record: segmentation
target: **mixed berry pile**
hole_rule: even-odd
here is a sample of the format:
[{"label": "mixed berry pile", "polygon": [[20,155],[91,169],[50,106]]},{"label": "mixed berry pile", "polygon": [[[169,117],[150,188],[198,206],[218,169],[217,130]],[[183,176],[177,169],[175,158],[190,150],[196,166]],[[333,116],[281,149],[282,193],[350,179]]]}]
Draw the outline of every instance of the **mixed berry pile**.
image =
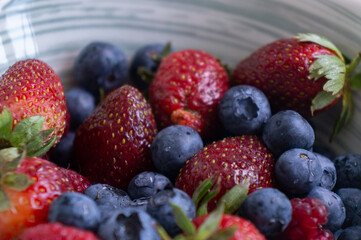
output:
[{"label": "mixed berry pile", "polygon": [[340,240],[361,239],[361,154],[351,153],[338,156],[328,147],[315,145],[315,130],[309,121],[315,115],[328,110],[341,99],[343,108],[332,134],[332,139],[351,118],[353,108],[351,90],[360,87],[361,75],[352,73],[360,60],[360,56],[349,62],[327,38],[312,34],[301,34],[296,37],[278,40],[264,46],[240,61],[233,70],[206,51],[191,49],[174,51],[169,44],[151,44],[138,49],[129,66],[123,51],[110,43],[94,42],[84,47],[74,61],[73,70],[76,86],[64,92],[60,79],[50,66],[41,60],[27,59],[15,63],[0,77],[0,240],[18,239],[23,240],[59,239],[76,240],[187,240],[227,239],[234,240]]}]

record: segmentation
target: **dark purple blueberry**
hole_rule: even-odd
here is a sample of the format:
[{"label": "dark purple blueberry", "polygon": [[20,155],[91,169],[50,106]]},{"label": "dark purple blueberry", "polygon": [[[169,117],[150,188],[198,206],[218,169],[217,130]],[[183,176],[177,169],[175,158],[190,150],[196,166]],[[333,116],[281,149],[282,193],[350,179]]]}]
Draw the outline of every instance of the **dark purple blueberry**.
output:
[{"label": "dark purple blueberry", "polygon": [[335,165],[337,174],[337,180],[336,184],[335,189],[344,188],[361,188],[361,155],[357,154],[350,153],[336,157],[333,161]]},{"label": "dark purple blueberry", "polygon": [[323,172],[319,186],[323,187],[329,190],[332,190],[334,187],[336,183],[337,179],[336,169],[334,164],[330,159],[325,156],[315,152],[314,153],[318,158],[320,161]]},{"label": "dark purple blueberry", "polygon": [[122,190],[106,184],[96,184],[89,186],[83,193],[93,199],[96,203],[98,205],[108,205],[112,206],[116,209],[118,208],[122,208],[130,205],[131,204],[131,200],[127,193],[126,192]]},{"label": "dark purple blueberry", "polygon": [[152,143],[151,148],[151,154],[153,163],[156,169],[161,173],[168,177],[172,182],[176,178],[180,170],[188,159],[189,159],[196,153],[203,148],[203,143],[202,139],[198,133],[193,129],[187,126],[179,125],[172,125],[161,130],[155,137]]},{"label": "dark purple blueberry", "polygon": [[333,159],[337,157],[337,156],[333,149],[332,149],[327,145],[317,142],[315,142],[313,146],[313,151],[318,153],[321,154],[329,159]]},{"label": "dark purple blueberry", "polygon": [[231,88],[224,94],[219,105],[219,117],[224,128],[232,135],[255,134],[260,134],[264,123],[271,117],[271,109],[267,98],[261,90],[252,86],[246,85],[239,85]]},{"label": "dark purple blueberry", "polygon": [[346,216],[345,220],[343,224],[343,228],[346,228],[355,225],[361,225],[361,216],[359,212],[361,209],[361,190],[356,188],[340,188],[342,189],[338,189],[336,193],[339,195],[344,204],[346,211]]},{"label": "dark purple blueberry", "polygon": [[124,52],[116,46],[112,44],[104,42],[93,42],[83,48],[75,60],[74,67],[74,73],[77,84],[81,87],[92,93],[98,101],[100,98],[100,92],[104,91],[105,94],[121,86],[125,83],[127,74],[127,61]]},{"label": "dark purple blueberry", "polygon": [[335,193],[327,189],[318,186],[314,188],[308,193],[307,197],[315,197],[319,199],[323,204],[325,204],[328,210],[328,222],[323,226],[333,232],[338,231],[336,230],[340,229],[343,224],[346,217],[346,210],[341,198]]},{"label": "dark purple blueberry", "polygon": [[322,173],[323,173],[320,162],[316,155],[313,153],[304,149],[295,148],[285,152],[280,156],[276,162],[275,167],[275,175],[278,186],[288,195],[293,196],[291,195],[301,196],[307,193],[320,184]]},{"label": "dark purple blueberry", "polygon": [[75,132],[69,131],[59,142],[56,146],[49,154],[50,160],[61,167],[66,168],[72,167],[71,166],[71,158],[72,154],[73,144],[75,137]]},{"label": "dark purple blueberry", "polygon": [[128,207],[114,212],[103,222],[100,225],[97,234],[101,239],[112,240],[159,240],[161,239],[155,227],[156,222],[148,213],[143,210],[136,208]]},{"label": "dark purple blueberry", "polygon": [[354,226],[347,228],[342,231],[336,240],[361,240],[361,226]]},{"label": "dark purple blueberry", "polygon": [[76,87],[69,90],[65,92],[66,102],[67,107],[71,118],[70,119],[70,126],[72,130],[76,130],[80,125],[94,110],[96,106],[95,103],[95,99],[93,95],[89,92],[84,89]]},{"label": "dark purple blueberry", "polygon": [[164,190],[158,193],[150,199],[147,208],[147,212],[162,225],[163,228],[173,237],[182,232],[178,226],[173,212],[173,208],[171,207],[170,202],[174,204],[179,206],[184,212],[191,221],[196,215],[196,208],[191,198],[184,192],[178,189],[174,188],[171,190]]},{"label": "dark purple blueberry", "polygon": [[292,110],[284,110],[286,111],[281,111],[273,115],[266,123],[264,127],[263,132],[262,138],[266,145],[272,153],[276,156],[280,156],[284,152],[290,149],[296,148],[300,148],[308,150],[311,150],[313,144],[315,140],[315,136],[314,131],[309,123],[298,113]]},{"label": "dark purple blueberry", "polygon": [[271,237],[282,232],[288,225],[292,218],[292,206],[289,200],[285,194],[281,192],[277,189],[271,188],[264,188],[256,191],[247,196],[239,211],[239,215],[249,220],[254,223],[257,228],[267,237]]},{"label": "dark purple blueberry", "polygon": [[[167,45],[165,44],[155,43],[157,44],[149,44],[144,46],[137,50],[131,63],[129,74],[130,79],[134,85],[136,87],[141,90],[145,90],[149,86],[149,82],[139,73],[139,68],[143,68],[151,73],[155,73],[158,69],[163,52],[167,50]],[[171,52],[171,48],[168,51]]]},{"label": "dark purple blueberry", "polygon": [[165,189],[172,189],[173,185],[167,177],[159,173],[146,171],[138,174],[131,180],[128,186],[128,192],[129,196],[133,199],[146,198],[148,198]]},{"label": "dark purple blueberry", "polygon": [[97,205],[92,199],[85,195],[80,193],[72,192],[68,192],[61,195],[53,201],[49,208],[48,217],[49,222],[60,222],[60,223],[78,228],[95,231],[100,223],[101,214]]}]

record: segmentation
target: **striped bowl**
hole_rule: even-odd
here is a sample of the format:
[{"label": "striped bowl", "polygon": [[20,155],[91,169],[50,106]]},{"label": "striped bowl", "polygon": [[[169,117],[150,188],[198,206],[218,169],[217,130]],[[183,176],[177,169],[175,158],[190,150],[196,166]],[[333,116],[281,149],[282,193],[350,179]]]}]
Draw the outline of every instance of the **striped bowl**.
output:
[{"label": "striped bowl", "polygon": [[[28,58],[39,58],[51,65],[59,74],[66,90],[73,86],[72,67],[74,59],[81,49],[90,42],[98,40],[114,43],[123,49],[130,61],[136,49],[144,44],[171,41],[175,50],[187,48],[197,48],[210,52],[232,67],[240,60],[261,46],[279,38],[289,37],[301,32],[311,32],[326,36],[331,40],[349,57],[355,56],[361,49],[361,2],[357,0],[304,0],[300,1],[278,0],[101,0],[0,0],[0,74],[17,60]],[[332,148],[339,154],[349,152],[361,153],[361,127],[357,126],[361,119],[361,96],[355,93],[356,108],[353,120],[331,144]],[[328,139],[335,119],[339,110],[337,106],[328,112],[312,120],[315,124],[317,141],[328,144]]]}]

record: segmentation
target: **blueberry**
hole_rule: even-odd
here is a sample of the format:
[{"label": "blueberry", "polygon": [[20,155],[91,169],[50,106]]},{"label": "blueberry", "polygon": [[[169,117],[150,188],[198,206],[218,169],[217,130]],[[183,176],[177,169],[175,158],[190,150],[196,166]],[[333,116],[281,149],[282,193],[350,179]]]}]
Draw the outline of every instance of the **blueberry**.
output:
[{"label": "blueberry", "polygon": [[299,196],[307,193],[320,184],[322,173],[323,173],[320,162],[316,155],[309,151],[303,149],[295,148],[285,152],[280,156],[276,162],[275,167],[275,175],[277,183],[279,186],[286,194]]},{"label": "blueberry", "polygon": [[56,146],[49,154],[50,160],[55,163],[61,167],[65,168],[69,168],[71,164],[71,158],[72,154],[73,144],[75,137],[75,132],[69,131],[59,142]]},{"label": "blueberry", "polygon": [[246,85],[239,85],[229,89],[223,96],[219,105],[219,117],[224,128],[233,135],[254,134],[260,133],[264,123],[271,117],[271,109],[267,98],[261,90],[252,86]]},{"label": "blueberry", "polygon": [[75,60],[74,67],[74,73],[77,84],[90,92],[99,100],[100,96],[100,89],[107,93],[119,87],[125,83],[127,72],[127,61],[124,52],[116,46],[112,44],[104,42],[92,42],[81,51]]},{"label": "blueberry", "polygon": [[342,189],[338,189],[336,193],[339,195],[344,204],[346,211],[346,216],[345,220],[343,224],[343,228],[346,228],[355,225],[361,225],[361,217],[358,213],[361,208],[361,190],[356,188],[340,188]]},{"label": "blueberry", "polygon": [[132,61],[129,72],[130,79],[134,85],[136,87],[141,90],[145,90],[150,84],[138,73],[138,68],[142,67],[151,73],[155,73],[159,66],[160,61],[158,61],[154,58],[159,58],[166,49],[167,48],[166,44],[155,43],[157,44],[149,44],[144,46],[137,50]]},{"label": "blueberry", "polygon": [[361,226],[354,226],[344,229],[338,237],[337,240],[361,240]]},{"label": "blueberry", "polygon": [[288,225],[292,218],[292,206],[290,201],[285,194],[276,189],[272,188],[264,188],[256,191],[247,196],[239,211],[239,215],[249,220],[255,224],[255,225],[265,236],[270,237],[282,232]]},{"label": "blueberry", "polygon": [[334,159],[337,156],[335,152],[327,145],[316,142],[315,142],[313,146],[313,151],[323,155],[324,156],[330,159]]},{"label": "blueberry", "polygon": [[337,180],[335,188],[337,189],[342,188],[361,188],[361,155],[349,153],[344,155],[339,156],[333,160],[334,163],[336,168],[337,176]]},{"label": "blueberry", "polygon": [[298,113],[292,110],[284,110],[286,111],[281,111],[273,115],[266,123],[264,127],[263,132],[262,138],[266,145],[273,154],[277,156],[290,149],[296,148],[300,148],[308,150],[311,150],[313,144],[315,140],[315,136],[314,131],[309,123]]},{"label": "blueberry", "polygon": [[146,198],[141,198],[135,199],[131,202],[130,206],[137,208],[139,208],[145,211],[146,211],[147,206],[149,202],[150,197],[149,199],[148,197]]},{"label": "blueberry", "polygon": [[119,210],[112,213],[105,221],[100,224],[98,231],[98,235],[101,239],[112,240],[159,240],[161,239],[157,231],[154,226],[156,222],[152,217],[144,211],[140,209],[136,208],[127,208]]},{"label": "blueberry", "polygon": [[199,134],[193,129],[187,126],[179,125],[172,125],[161,130],[155,137],[152,143],[151,148],[151,152],[153,163],[156,169],[161,173],[168,177],[172,182],[178,174],[180,169],[185,163],[185,162],[201,149],[203,148],[203,142]]},{"label": "blueberry", "polygon": [[173,213],[173,209],[169,203],[172,203],[182,208],[184,212],[188,217],[189,219],[193,219],[196,214],[196,209],[194,204],[191,198],[184,192],[178,189],[174,188],[173,190],[164,190],[158,193],[151,198],[147,206],[147,212],[162,225],[165,230],[173,237],[178,234],[182,232],[178,226],[176,222],[175,217]]},{"label": "blueberry", "polygon": [[96,230],[100,221],[101,216],[99,208],[93,200],[87,196],[83,194],[74,192],[68,192],[61,195],[53,201],[49,208],[48,217],[49,222],[58,222],[78,228],[89,230]]},{"label": "blueberry", "polygon": [[341,229],[337,230],[334,234],[333,232],[334,236],[334,239],[337,240],[339,236],[340,236],[343,231],[343,229]]},{"label": "blueberry", "polygon": [[170,189],[174,186],[173,185],[167,177],[161,174],[155,172],[151,172],[145,171],[135,176],[130,182],[128,186],[128,192],[129,196],[133,199],[146,198],[148,198],[154,195],[158,192],[165,189]]},{"label": "blueberry", "polygon": [[131,200],[127,193],[124,191],[106,184],[94,184],[87,188],[84,192],[84,194],[88,196],[95,201],[97,205],[109,205],[114,207],[115,208],[119,208],[128,206],[131,204]]},{"label": "blueberry", "polygon": [[67,107],[70,115],[71,116],[70,121],[70,125],[72,130],[76,130],[79,126],[94,110],[96,106],[95,103],[95,99],[93,95],[89,92],[81,88],[76,87],[78,88],[73,88],[65,92],[66,102]]},{"label": "blueberry", "polygon": [[314,153],[318,158],[320,161],[323,172],[319,186],[323,187],[329,190],[332,190],[334,187],[336,183],[337,178],[336,169],[334,164],[330,159],[325,156],[315,152]]},{"label": "blueberry", "polygon": [[327,189],[320,187],[317,186],[309,192],[308,197],[314,197],[318,198],[321,202],[327,206],[328,214],[328,220],[326,224],[323,226],[333,232],[334,232],[341,228],[344,222],[346,215],[346,210],[341,198],[335,193]]}]

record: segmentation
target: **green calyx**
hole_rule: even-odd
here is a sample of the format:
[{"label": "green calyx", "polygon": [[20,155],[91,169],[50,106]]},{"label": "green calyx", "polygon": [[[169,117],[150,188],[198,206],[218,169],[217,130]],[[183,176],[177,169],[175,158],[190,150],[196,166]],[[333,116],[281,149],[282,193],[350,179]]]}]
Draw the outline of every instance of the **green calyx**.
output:
[{"label": "green calyx", "polygon": [[[217,208],[212,212],[208,216],[201,226],[197,229],[191,220],[185,214],[181,207],[171,203],[177,224],[182,229],[183,234],[176,236],[174,240],[227,240],[232,238],[237,228],[232,226],[225,229],[219,229],[219,228],[223,214],[232,214],[239,209],[241,205],[244,201],[247,195],[249,187],[249,184],[240,183],[232,188],[221,197],[217,204]],[[197,208],[197,216],[200,216],[208,214],[208,202],[216,196],[218,195],[220,188],[220,179],[219,177],[217,181],[211,179],[207,179],[200,183],[194,193],[192,198]],[[156,228],[159,234],[163,240],[173,240],[159,224]]]},{"label": "green calyx", "polygon": [[342,109],[340,114],[334,125],[334,128],[330,138],[331,141],[351,119],[353,111],[353,102],[351,93],[351,89],[357,89],[361,88],[361,74],[353,75],[353,72],[359,63],[360,61],[360,53],[348,64],[345,63],[345,60],[340,50],[330,41],[325,37],[310,33],[305,34],[299,34],[295,37],[302,42],[311,42],[332,50],[338,56],[328,55],[321,55],[315,56],[316,60],[311,65],[309,69],[309,78],[316,81],[324,76],[328,80],[323,86],[323,91],[319,92],[312,101],[311,108],[312,115],[316,111],[326,107],[342,96]]}]

